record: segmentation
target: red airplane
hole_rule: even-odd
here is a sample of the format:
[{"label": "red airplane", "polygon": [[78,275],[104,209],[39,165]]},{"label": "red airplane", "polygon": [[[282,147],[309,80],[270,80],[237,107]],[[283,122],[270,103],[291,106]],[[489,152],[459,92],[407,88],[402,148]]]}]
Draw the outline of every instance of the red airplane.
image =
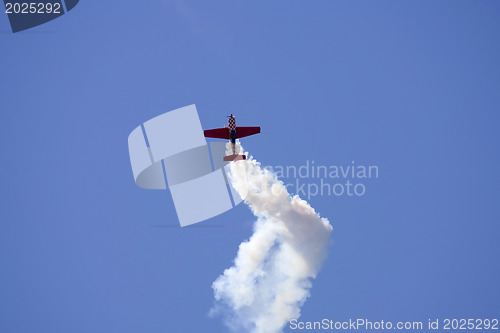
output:
[{"label": "red airplane", "polygon": [[232,143],[233,155],[226,156],[222,159],[225,161],[234,161],[247,159],[245,155],[236,154],[235,147],[236,139],[260,133],[260,127],[237,127],[233,114],[230,114],[228,121],[228,127],[206,130],[204,132],[205,137],[225,139],[229,139]]}]

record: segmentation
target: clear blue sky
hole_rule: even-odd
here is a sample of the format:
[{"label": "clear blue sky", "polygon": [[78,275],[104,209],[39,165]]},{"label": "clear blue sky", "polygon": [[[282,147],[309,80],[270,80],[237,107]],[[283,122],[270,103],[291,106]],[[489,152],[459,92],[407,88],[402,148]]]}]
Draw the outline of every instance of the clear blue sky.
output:
[{"label": "clear blue sky", "polygon": [[2,176],[0,211],[0,333],[227,332],[220,319],[207,317],[213,302],[212,282],[231,264],[239,244],[251,234],[254,217],[244,204],[205,223],[206,227],[179,228],[169,191],[144,191],[134,184],[128,156],[127,135],[139,124],[166,111],[195,103],[205,129],[222,126],[228,113],[235,114],[240,125],[261,125],[263,134],[243,140],[244,147],[265,165],[303,165],[307,159],[323,165],[372,164],[379,166],[379,178],[367,181],[367,193],[361,197],[316,196],[309,203],[334,224],[329,257],[313,286],[312,295],[302,309],[302,320],[365,318],[371,319],[425,321],[429,318],[461,318],[494,317],[500,313],[499,260],[500,207],[499,202],[500,8],[498,1],[165,1],[144,2],[82,2],[69,13],[40,27],[12,35],[6,15],[0,13],[0,124],[0,156]]}]

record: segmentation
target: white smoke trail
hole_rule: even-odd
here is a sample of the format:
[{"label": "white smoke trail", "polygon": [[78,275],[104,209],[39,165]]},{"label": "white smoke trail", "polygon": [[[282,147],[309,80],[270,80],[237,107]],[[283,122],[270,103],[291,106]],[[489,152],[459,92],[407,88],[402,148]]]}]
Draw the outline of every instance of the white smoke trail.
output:
[{"label": "white smoke trail", "polygon": [[[254,225],[254,232],[248,241],[241,243],[233,266],[225,270],[212,285],[217,302],[216,311],[223,305],[228,306],[231,314],[226,324],[235,329],[245,329],[254,333],[280,333],[289,320],[300,317],[300,308],[310,294],[311,279],[315,278],[326,255],[326,251],[332,227],[327,219],[321,218],[309,204],[297,196],[291,197],[283,183],[267,170],[263,170],[255,159],[249,159],[230,163],[232,184],[258,218]],[[230,143],[226,146],[228,154],[232,154],[232,148]],[[237,145],[237,152],[242,151],[241,146]]]}]

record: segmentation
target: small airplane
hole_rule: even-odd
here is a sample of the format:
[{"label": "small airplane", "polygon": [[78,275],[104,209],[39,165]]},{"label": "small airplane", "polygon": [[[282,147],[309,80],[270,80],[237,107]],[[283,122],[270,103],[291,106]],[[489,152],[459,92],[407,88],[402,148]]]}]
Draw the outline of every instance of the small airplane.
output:
[{"label": "small airplane", "polygon": [[234,161],[247,159],[245,155],[236,154],[236,139],[260,133],[260,127],[237,127],[236,125],[235,118],[232,113],[228,118],[228,127],[206,130],[204,132],[204,136],[207,137],[212,138],[229,139],[232,144],[233,154],[223,158],[224,161]]}]

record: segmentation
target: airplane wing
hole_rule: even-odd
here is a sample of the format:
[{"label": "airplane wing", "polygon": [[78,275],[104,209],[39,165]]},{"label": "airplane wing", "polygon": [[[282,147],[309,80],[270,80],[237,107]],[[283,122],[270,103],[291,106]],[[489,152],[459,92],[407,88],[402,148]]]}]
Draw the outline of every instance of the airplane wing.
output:
[{"label": "airplane wing", "polygon": [[226,139],[230,139],[230,135],[229,130],[228,128],[220,128],[216,129],[204,130],[204,136],[206,137],[215,138]]},{"label": "airplane wing", "polygon": [[239,127],[239,125],[236,129],[236,138],[240,138],[256,134],[260,133],[260,127]]}]

